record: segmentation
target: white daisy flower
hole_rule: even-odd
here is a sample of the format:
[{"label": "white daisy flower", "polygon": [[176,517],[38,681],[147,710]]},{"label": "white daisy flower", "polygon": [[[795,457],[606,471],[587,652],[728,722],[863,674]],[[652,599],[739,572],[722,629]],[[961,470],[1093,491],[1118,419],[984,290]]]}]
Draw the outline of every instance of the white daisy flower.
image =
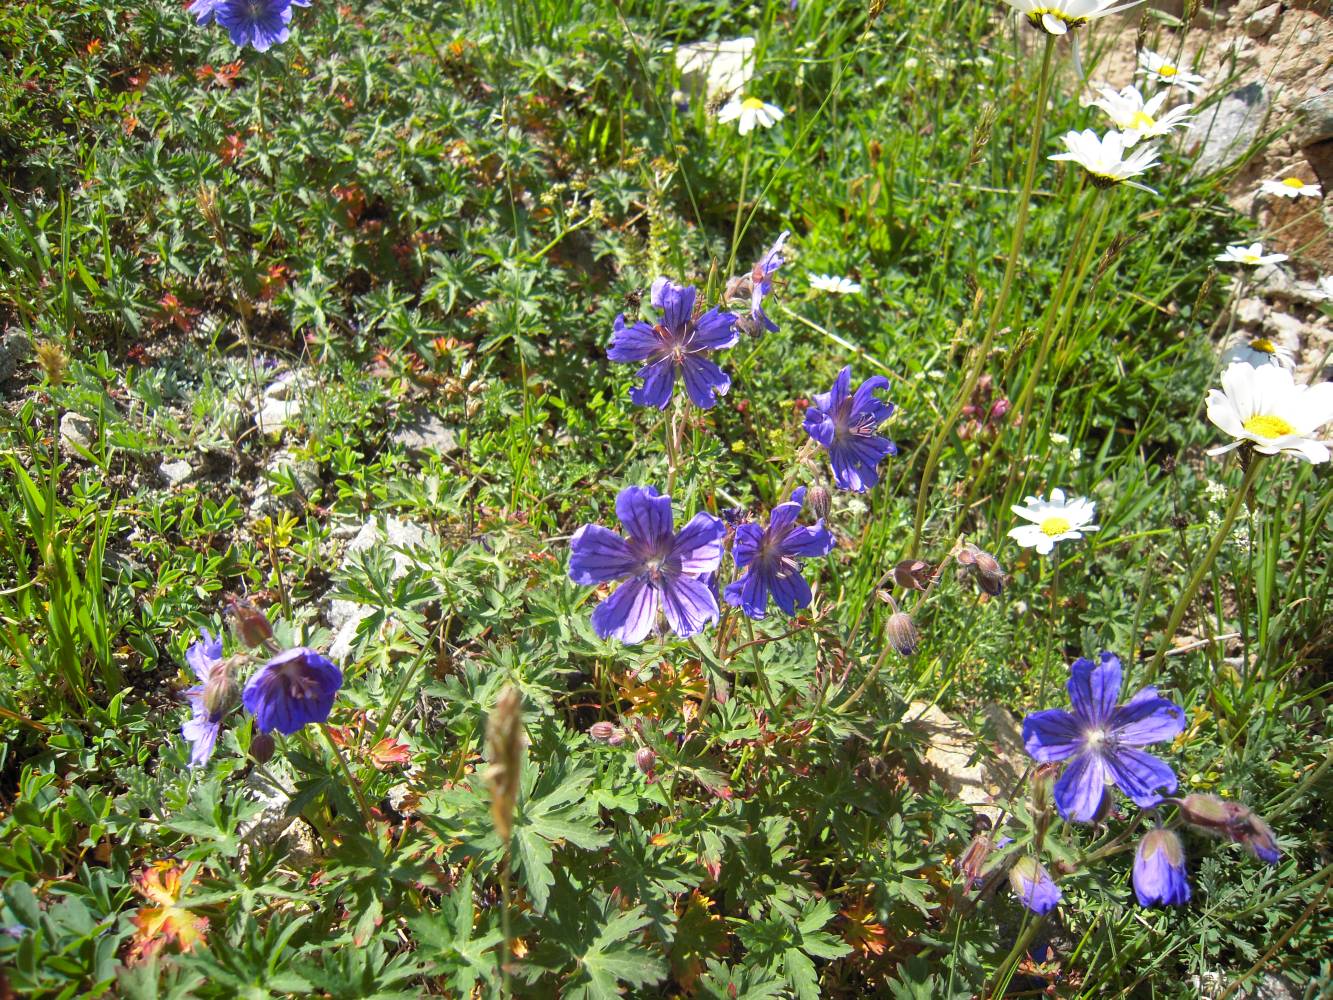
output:
[{"label": "white daisy flower", "polygon": [[1158,117],[1158,113],[1169,92],[1165,91],[1145,101],[1138,89],[1131,85],[1118,92],[1108,87],[1101,89],[1101,97],[1091,103],[1106,112],[1113,122],[1123,132],[1125,148],[1130,148],[1140,140],[1165,136],[1178,127],[1190,128],[1191,118],[1188,113],[1194,105],[1188,103],[1177,106]]},{"label": "white daisy flower", "polygon": [[1170,86],[1177,85],[1192,94],[1198,94],[1201,85],[1208,82],[1206,77],[1188,71],[1172,63],[1162,56],[1150,50],[1144,49],[1139,51],[1137,74],[1142,74],[1148,79]]},{"label": "white daisy flower", "polygon": [[1260,266],[1279,263],[1288,259],[1287,255],[1279,253],[1265,254],[1261,243],[1255,242],[1247,248],[1243,246],[1233,245],[1228,245],[1223,253],[1218,255],[1214,260],[1226,263],[1240,263],[1252,266]]},{"label": "white daisy flower", "polygon": [[1112,130],[1100,139],[1091,128],[1079,132],[1068,132],[1062,140],[1068,152],[1049,156],[1049,160],[1074,162],[1084,167],[1097,187],[1109,187],[1121,182],[1156,195],[1154,190],[1130,179],[1143,173],[1157,163],[1157,150],[1147,145],[1125,157],[1125,150],[1129,144],[1121,133]]},{"label": "white daisy flower", "polygon": [[1027,497],[1025,506],[1015,505],[1011,508],[1015,514],[1031,523],[1020,525],[1010,530],[1007,535],[1023,547],[1035,547],[1038,554],[1047,555],[1058,541],[1082,538],[1084,533],[1099,530],[1099,526],[1092,523],[1095,515],[1095,502],[1077,497],[1067,499],[1064,490],[1057,488],[1052,490],[1049,502],[1036,495]]},{"label": "white daisy flower", "polygon": [[739,134],[746,135],[754,129],[756,125],[769,128],[785,117],[784,112],[778,107],[766,103],[759,98],[749,97],[742,99],[738,97],[728,102],[718,114],[718,122],[726,123],[739,119]]},{"label": "white daisy flower", "polygon": [[1292,199],[1303,196],[1319,198],[1322,194],[1321,186],[1317,183],[1307,182],[1295,176],[1290,176],[1280,179],[1262,181],[1260,187],[1261,193]]},{"label": "white daisy flower", "polygon": [[1295,356],[1291,350],[1278,344],[1270,338],[1261,336],[1243,338],[1228,351],[1225,359],[1228,364],[1242,362],[1257,367],[1265,365],[1277,365],[1291,368],[1295,368]]},{"label": "white daisy flower", "polygon": [[1250,441],[1256,452],[1268,455],[1284,453],[1311,463],[1327,462],[1331,456],[1328,447],[1313,436],[1318,428],[1333,420],[1333,381],[1311,386],[1296,382],[1292,372],[1284,367],[1273,365],[1254,366],[1242,362],[1230,365],[1221,377],[1222,389],[1211,389],[1207,398],[1207,417],[1218,427],[1236,440],[1229,444],[1210,450],[1208,454],[1219,455]]},{"label": "white daisy flower", "polygon": [[1133,0],[1129,2],[1116,4],[1113,0],[1005,0],[1020,15],[1025,17],[1032,26],[1052,35],[1062,35],[1073,29],[1086,25],[1089,21],[1136,6],[1141,0]]},{"label": "white daisy flower", "polygon": [[846,277],[812,273],[809,277],[809,281],[812,288],[821,291],[831,292],[837,294],[855,294],[862,291],[862,285]]}]

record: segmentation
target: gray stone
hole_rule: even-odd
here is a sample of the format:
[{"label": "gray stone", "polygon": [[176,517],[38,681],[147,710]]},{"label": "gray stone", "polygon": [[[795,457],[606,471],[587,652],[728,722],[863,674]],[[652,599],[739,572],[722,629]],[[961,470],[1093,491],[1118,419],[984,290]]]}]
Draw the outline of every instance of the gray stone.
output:
[{"label": "gray stone", "polygon": [[1298,146],[1303,147],[1328,140],[1333,139],[1333,91],[1327,91],[1302,102],[1296,106],[1293,138]]},{"label": "gray stone", "polygon": [[1247,298],[1239,301],[1236,308],[1236,316],[1237,322],[1244,326],[1257,326],[1261,324],[1268,307],[1262,298]]},{"label": "gray stone", "polygon": [[1003,709],[988,707],[986,711],[986,728],[994,734],[994,743],[980,748],[977,736],[961,723],[952,719],[936,706],[914,701],[909,706],[904,727],[920,739],[924,746],[924,764],[931,777],[960,800],[997,822],[1001,810],[994,802],[1013,793],[1022,773],[1021,758],[1017,755],[1022,746],[1022,739],[1012,718]]},{"label": "gray stone", "polygon": [[299,398],[288,399],[276,397],[265,397],[255,418],[255,426],[263,434],[270,437],[277,437],[281,435],[282,430],[301,415],[303,404]]},{"label": "gray stone", "polygon": [[97,430],[94,422],[80,414],[71,411],[65,413],[61,418],[59,428],[61,443],[70,450],[77,448],[90,450],[97,437]]},{"label": "gray stone", "polygon": [[163,481],[169,486],[173,487],[185,483],[195,475],[195,469],[187,460],[165,460],[158,466],[158,471]]},{"label": "gray stone", "polygon": [[1274,310],[1270,310],[1265,316],[1263,322],[1263,330],[1270,338],[1291,349],[1295,349],[1298,344],[1305,329],[1305,324],[1295,316]]},{"label": "gray stone", "polygon": [[753,74],[753,55],[755,40],[752,36],[713,42],[697,42],[678,46],[675,51],[675,61],[681,75],[681,86],[688,93],[711,101],[722,100],[742,92]]},{"label": "gray stone", "polygon": [[1280,3],[1273,3],[1258,10],[1248,16],[1243,23],[1244,32],[1252,38],[1262,38],[1275,30],[1281,17],[1282,8]]},{"label": "gray stone", "polygon": [[6,331],[0,339],[0,382],[8,381],[14,374],[20,361],[24,360],[30,354],[31,346],[28,337],[21,329],[11,329]]},{"label": "gray stone", "polygon": [[268,399],[292,400],[307,395],[314,387],[315,383],[313,377],[303,372],[290,371],[283,374],[264,389],[263,396]]},{"label": "gray stone", "polygon": [[1195,161],[1190,171],[1192,176],[1202,176],[1210,174],[1233,163],[1242,157],[1263,131],[1271,103],[1269,96],[1260,82],[1253,82],[1231,92],[1209,113],[1201,115],[1190,135],[1197,142],[1192,148],[1197,150]]},{"label": "gray stone", "polygon": [[299,868],[313,862],[318,854],[316,840],[306,821],[299,816],[290,815],[291,797],[286,790],[271,783],[257,771],[251,771],[243,786],[245,795],[263,806],[256,815],[238,823],[237,830],[242,847],[237,859],[242,869],[247,868],[256,850],[261,856],[277,845],[285,852],[287,862]]},{"label": "gray stone", "polygon": [[420,416],[406,424],[392,435],[392,442],[403,447],[410,453],[416,454],[431,452],[447,455],[457,452],[460,447],[456,430],[444,424],[440,417],[430,414]]},{"label": "gray stone", "polygon": [[[365,522],[345,550],[345,555],[351,555],[378,547],[387,547],[392,564],[391,579],[398,580],[418,561],[412,555],[413,550],[426,546],[430,537],[429,531],[423,525],[388,517],[382,526],[374,519]],[[326,617],[335,635],[328,654],[335,662],[343,662],[351,655],[360,623],[373,612],[358,602],[341,599],[331,599]]]}]

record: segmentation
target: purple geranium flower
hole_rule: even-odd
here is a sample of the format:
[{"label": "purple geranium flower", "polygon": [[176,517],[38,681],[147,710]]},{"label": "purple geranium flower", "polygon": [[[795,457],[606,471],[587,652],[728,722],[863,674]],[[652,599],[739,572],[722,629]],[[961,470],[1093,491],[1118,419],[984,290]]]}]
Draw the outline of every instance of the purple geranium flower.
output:
[{"label": "purple geranium flower", "polygon": [[814,395],[814,403],[805,413],[804,428],[809,436],[828,450],[837,487],[860,493],[876,485],[879,480],[876,468],[885,455],[896,455],[898,448],[892,440],[874,434],[879,425],[894,413],[894,404],[883,402],[874,395],[875,391],[888,386],[887,378],[876,376],[864,381],[854,394],[850,394],[851,370],[849,366],[842,369],[829,392]]},{"label": "purple geranium flower", "polygon": [[183,692],[192,709],[192,717],[182,727],[182,734],[191,747],[190,767],[203,766],[212,756],[224,717],[228,708],[223,673],[227,669],[223,662],[221,636],[214,637],[206,630],[201,630],[201,639],[187,649],[186,659],[200,683]]},{"label": "purple geranium flower", "polygon": [[783,231],[772,246],[755,265],[750,276],[751,288],[751,304],[750,317],[754,334],[764,330],[771,332],[778,331],[778,326],[765,313],[762,306],[763,298],[772,292],[773,285],[772,276],[785,262],[784,245],[790,235],[790,231]]},{"label": "purple geranium flower", "polygon": [[342,685],[342,674],[339,668],[324,656],[306,647],[297,647],[281,653],[271,659],[251,677],[244,689],[242,697],[245,708],[255,716],[257,728],[263,733],[275,729],[290,736],[307,724],[327,721],[336,693]]},{"label": "purple geranium flower", "polygon": [[1054,789],[1057,807],[1064,819],[1088,823],[1099,810],[1108,780],[1116,784],[1141,808],[1155,805],[1177,788],[1177,780],[1169,765],[1138,748],[1173,738],[1184,729],[1185,719],[1182,709],[1159,695],[1153,686],[1139,690],[1127,704],[1116,706],[1123,676],[1119,658],[1108,652],[1102,652],[1098,665],[1083,657],[1071,664],[1071,677],[1067,685],[1074,713],[1053,709],[1029,714],[1022,725],[1026,750],[1040,763],[1069,760]]},{"label": "purple geranium flower", "polygon": [[1133,886],[1137,898],[1141,906],[1164,905],[1182,905],[1190,900],[1191,892],[1186,873],[1182,845],[1179,836],[1170,830],[1158,828],[1143,835],[1138,846],[1132,871]]},{"label": "purple geranium flower", "polygon": [[730,378],[715,364],[703,356],[705,352],[731,347],[738,339],[735,315],[713,308],[695,320],[693,316],[696,294],[695,287],[676,285],[663,277],[653,283],[651,299],[653,305],[664,310],[662,322],[652,325],[641,320],[627,326],[624,315],[617,316],[607,356],[614,362],[646,362],[635,374],[644,382],[631,392],[631,400],[637,404],[664,409],[671,400],[678,370],[683,378],[689,398],[700,408],[712,408],[718,395],[726,394],[730,387]]},{"label": "purple geranium flower", "polygon": [[576,584],[591,585],[630,578],[594,610],[591,623],[601,638],[615,637],[628,644],[641,643],[655,623],[659,603],[672,629],[683,638],[695,634],[720,616],[711,578],[720,564],[725,526],[720,519],[701,511],[677,533],[673,532],[671,500],[651,487],[633,486],[620,491],[616,501],[616,511],[627,538],[597,524],[583,525],[572,538],[569,576]]},{"label": "purple geranium flower", "polygon": [[228,30],[233,43],[239,46],[250,45],[261,52],[288,39],[293,6],[309,6],[310,0],[195,0],[189,9],[201,25],[216,23]]},{"label": "purple geranium flower", "polygon": [[1044,867],[1035,859],[1029,856],[1022,856],[1010,867],[1009,876],[1012,890],[1023,905],[1036,914],[1041,915],[1047,913],[1058,905],[1062,897],[1061,891]]},{"label": "purple geranium flower", "polygon": [[812,592],[800,572],[798,558],[823,556],[829,552],[835,541],[820,519],[814,526],[798,526],[794,523],[802,508],[806,491],[801,487],[793,493],[790,501],[776,506],[771,511],[767,530],[753,523],[743,523],[737,526],[732,551],[736,568],[749,570],[726,588],[725,598],[729,604],[741,606],[747,615],[755,619],[764,619],[770,593],[778,606],[789,616],[809,604]]}]

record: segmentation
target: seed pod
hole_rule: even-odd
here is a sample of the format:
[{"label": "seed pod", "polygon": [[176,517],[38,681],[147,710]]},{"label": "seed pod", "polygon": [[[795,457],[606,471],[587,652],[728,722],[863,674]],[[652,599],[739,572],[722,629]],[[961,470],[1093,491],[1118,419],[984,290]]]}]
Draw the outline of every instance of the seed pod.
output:
[{"label": "seed pod", "polygon": [[507,846],[512,832],[512,823],[518,795],[526,738],[522,722],[522,697],[518,689],[510,685],[500,694],[487,722],[486,745],[488,762],[485,778],[491,794],[491,811],[496,830],[502,842]]},{"label": "seed pod", "polygon": [[893,577],[896,584],[901,587],[908,590],[927,591],[933,577],[933,570],[929,563],[922,560],[903,560],[896,565],[893,570]]},{"label": "seed pod", "polygon": [[886,628],[888,640],[897,652],[904,657],[914,656],[918,650],[919,644],[919,634],[910,616],[901,610],[896,610],[889,618]]}]

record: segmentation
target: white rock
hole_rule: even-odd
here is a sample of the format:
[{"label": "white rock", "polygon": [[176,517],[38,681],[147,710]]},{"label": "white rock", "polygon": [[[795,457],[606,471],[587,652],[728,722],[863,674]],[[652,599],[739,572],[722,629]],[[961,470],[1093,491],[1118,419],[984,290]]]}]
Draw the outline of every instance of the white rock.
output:
[{"label": "white rock", "polygon": [[169,486],[175,486],[185,483],[195,475],[195,469],[187,460],[165,460],[158,466],[158,471],[163,481]]},{"label": "white rock", "polygon": [[675,51],[676,64],[681,74],[681,85],[690,94],[703,95],[709,100],[720,100],[742,92],[753,73],[753,52],[756,42],[752,36],[713,42],[697,42],[679,46]]},{"label": "white rock", "polygon": [[315,385],[314,378],[304,372],[285,372],[263,390],[263,396],[267,398],[287,400],[297,398],[310,392]]},{"label": "white rock", "polygon": [[[378,547],[387,547],[392,562],[391,579],[398,580],[413,566],[418,564],[411,552],[426,545],[431,534],[423,525],[388,517],[382,526],[374,519],[366,521],[346,548],[344,557]],[[351,655],[359,624],[372,613],[371,609],[357,602],[343,599],[331,599],[326,617],[335,634],[328,654],[334,662],[343,662]]]},{"label": "white rock", "polygon": [[914,701],[907,710],[905,728],[919,737],[925,746],[924,759],[927,770],[938,783],[976,811],[986,815],[994,822],[999,820],[1000,809],[994,805],[995,800],[1013,793],[1022,772],[1016,754],[1021,753],[1022,741],[1016,725],[1008,713],[996,706],[986,706],[987,722],[995,734],[994,753],[978,753],[978,739],[966,726],[952,719],[936,706]]},{"label": "white rock", "polygon": [[1236,318],[1239,323],[1245,326],[1257,326],[1261,324],[1268,307],[1262,299],[1256,298],[1248,298],[1240,300],[1237,304]]},{"label": "white rock", "polygon": [[87,450],[91,448],[96,439],[97,433],[96,426],[92,420],[80,414],[71,411],[63,414],[60,421],[59,430],[61,442],[71,450],[77,447]]},{"label": "white rock", "polygon": [[1294,349],[1299,344],[1305,325],[1301,320],[1292,315],[1274,310],[1269,310],[1263,320],[1263,330],[1270,338],[1278,341],[1284,346]]},{"label": "white rock", "polygon": [[[279,515],[285,509],[297,512],[304,508],[304,504],[321,486],[319,465],[311,459],[298,458],[286,449],[275,454],[268,463],[265,476],[256,486],[249,514],[254,518]],[[294,492],[285,492],[280,497],[274,489],[273,479],[278,478],[284,482],[290,475],[298,489]]]}]

